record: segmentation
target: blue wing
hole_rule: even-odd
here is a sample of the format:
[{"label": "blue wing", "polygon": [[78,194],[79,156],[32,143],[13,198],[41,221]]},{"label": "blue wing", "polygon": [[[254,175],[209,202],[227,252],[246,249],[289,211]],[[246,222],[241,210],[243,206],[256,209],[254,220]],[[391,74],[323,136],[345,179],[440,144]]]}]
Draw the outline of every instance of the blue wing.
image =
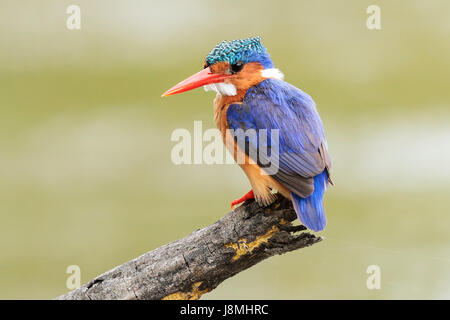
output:
[{"label": "blue wing", "polygon": [[[323,229],[325,221],[323,210],[308,210],[304,208],[315,207],[319,209],[316,203],[307,203],[308,200],[316,199],[322,201],[323,195],[323,190],[317,190],[317,194],[313,195],[315,188],[325,188],[328,179],[331,163],[328,153],[324,129],[313,100],[309,95],[297,88],[281,80],[267,79],[247,91],[242,103],[230,105],[227,111],[227,119],[229,127],[240,148],[246,152],[249,157],[263,167],[269,162],[272,167],[277,167],[269,174],[292,192],[297,213],[303,216],[300,220],[313,230]],[[240,139],[237,133],[240,129],[244,130],[252,129],[258,133],[256,136],[245,136],[244,140]],[[278,154],[274,153],[276,141],[272,129],[278,129]],[[261,140],[259,133],[267,134],[267,140]],[[261,149],[267,149],[267,151],[261,153]],[[320,220],[317,224],[312,220]],[[323,214],[323,218],[316,218]],[[321,182],[325,176],[325,181]]]},{"label": "blue wing", "polygon": [[[227,119],[229,128],[235,131],[239,129],[245,130],[252,129],[259,133],[263,129],[267,130],[268,135],[267,144],[268,153],[273,150],[274,136],[270,134],[272,129],[278,129],[279,135],[279,147],[278,166],[272,176],[290,190],[299,196],[306,197],[310,195],[314,189],[313,177],[323,172],[325,168],[330,169],[331,163],[327,150],[325,134],[321,120],[316,110],[315,105],[311,97],[299,89],[283,81],[272,79],[268,79],[255,86],[250,88],[241,104],[231,104],[227,111]],[[257,134],[256,138],[246,137],[246,145],[240,146],[251,158],[259,164],[270,159],[255,158],[251,155],[261,155],[262,144]],[[271,154],[272,160],[277,155]],[[233,136],[237,139],[237,135],[232,132]]]}]

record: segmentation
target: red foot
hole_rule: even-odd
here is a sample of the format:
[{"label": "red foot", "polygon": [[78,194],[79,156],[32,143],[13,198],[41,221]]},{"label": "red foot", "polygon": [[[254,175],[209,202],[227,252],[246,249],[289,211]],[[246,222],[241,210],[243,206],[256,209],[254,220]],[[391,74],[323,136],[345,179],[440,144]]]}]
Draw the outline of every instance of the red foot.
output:
[{"label": "red foot", "polygon": [[250,190],[249,192],[244,195],[244,196],[239,199],[235,200],[231,202],[231,210],[233,210],[233,207],[236,205],[240,204],[245,201],[250,199],[254,199],[255,198],[254,195],[253,190]]}]

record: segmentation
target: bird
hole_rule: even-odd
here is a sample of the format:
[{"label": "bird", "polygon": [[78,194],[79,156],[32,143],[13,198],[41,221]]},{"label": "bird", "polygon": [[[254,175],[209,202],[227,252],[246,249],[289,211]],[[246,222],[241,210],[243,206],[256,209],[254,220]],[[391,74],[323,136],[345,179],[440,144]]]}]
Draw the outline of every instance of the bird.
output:
[{"label": "bird", "polygon": [[[231,202],[231,208],[253,198],[262,207],[270,204],[276,199],[275,192],[292,201],[298,218],[303,225],[316,232],[324,230],[326,223],[326,218],[323,202],[325,192],[329,185],[333,185],[330,174],[331,162],[323,124],[313,100],[306,92],[284,81],[284,75],[274,64],[267,50],[261,43],[261,37],[250,38],[219,42],[206,57],[202,70],[177,84],[162,94],[163,97],[181,93],[203,86],[206,91],[212,90],[216,92],[214,103],[214,121],[221,134],[225,146],[233,155],[235,159],[245,159],[238,162],[250,182],[251,190],[242,197]],[[242,139],[242,132],[252,131],[257,134],[245,135]],[[269,159],[275,159],[267,166]],[[266,133],[265,140],[261,134]]]}]

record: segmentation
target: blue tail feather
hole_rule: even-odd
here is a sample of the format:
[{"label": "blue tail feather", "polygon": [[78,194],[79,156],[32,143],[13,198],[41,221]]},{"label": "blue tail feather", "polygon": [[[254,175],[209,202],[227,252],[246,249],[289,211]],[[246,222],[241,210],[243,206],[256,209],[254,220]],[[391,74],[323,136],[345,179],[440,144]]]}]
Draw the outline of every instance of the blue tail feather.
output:
[{"label": "blue tail feather", "polygon": [[326,169],[322,173],[314,177],[314,191],[310,196],[303,198],[293,193],[292,192],[292,196],[294,208],[301,223],[310,229],[316,231],[320,231],[324,229],[326,225],[326,218],[324,209],[323,204],[323,199],[325,191],[328,185],[328,173]]}]

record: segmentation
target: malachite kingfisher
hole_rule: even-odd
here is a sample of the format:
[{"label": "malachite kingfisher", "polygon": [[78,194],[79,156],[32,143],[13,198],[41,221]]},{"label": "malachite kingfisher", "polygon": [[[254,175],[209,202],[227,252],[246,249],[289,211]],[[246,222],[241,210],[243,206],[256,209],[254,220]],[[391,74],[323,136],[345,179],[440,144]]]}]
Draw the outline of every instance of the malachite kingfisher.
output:
[{"label": "malachite kingfisher", "polygon": [[[232,202],[232,207],[253,197],[260,205],[267,205],[274,201],[276,191],[293,202],[293,206],[301,223],[313,231],[322,231],[326,225],[326,218],[323,203],[324,194],[328,184],[332,182],[330,177],[331,161],[328,152],[326,139],[322,122],[312,98],[306,93],[283,80],[284,76],[274,65],[266,49],[261,43],[260,36],[241,40],[223,41],[214,47],[206,58],[203,70],[182,81],[164,93],[163,97],[187,91],[202,86],[207,90],[213,90],[217,93],[214,103],[214,121],[221,133],[225,145],[236,159],[241,155],[245,160],[238,163],[248,178],[252,188],[248,193],[241,198]],[[278,155],[271,154],[271,159],[276,158],[276,169],[268,171],[264,157],[258,152],[263,149],[273,150],[276,143]],[[258,133],[271,133],[263,140],[260,135],[246,135],[244,139],[238,139],[238,132],[253,130]],[[277,132],[276,141],[273,132]]]}]

